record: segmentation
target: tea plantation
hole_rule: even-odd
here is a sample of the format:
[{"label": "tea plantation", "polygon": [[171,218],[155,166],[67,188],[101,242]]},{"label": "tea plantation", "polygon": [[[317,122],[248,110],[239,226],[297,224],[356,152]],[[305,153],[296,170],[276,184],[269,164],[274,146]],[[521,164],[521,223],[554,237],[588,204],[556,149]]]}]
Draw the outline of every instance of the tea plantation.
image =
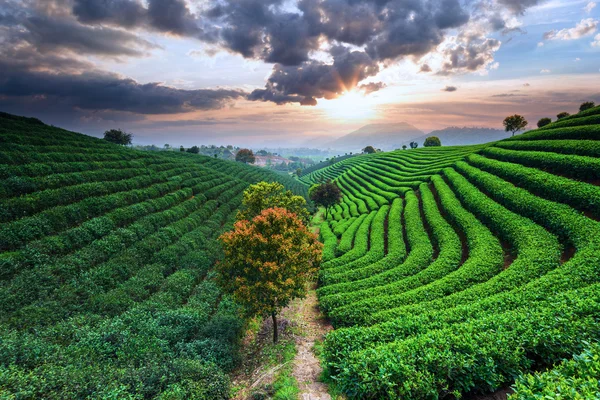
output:
[{"label": "tea plantation", "polygon": [[37,120],[0,113],[0,399],[153,399],[216,399],[229,397],[229,372],[234,366],[243,322],[238,315],[238,307],[215,285],[213,266],[221,254],[215,238],[229,228],[241,203],[242,191],[253,182],[278,180],[299,194],[307,195],[305,185],[267,170],[192,154],[140,152],[46,125]]},{"label": "tea plantation", "polygon": [[598,346],[594,344],[600,335],[600,106],[532,131],[498,142],[480,146],[427,148],[353,157],[305,175],[300,180],[310,184],[333,178],[344,193],[343,200],[320,228],[325,248],[318,293],[321,306],[337,329],[325,338],[323,359],[331,380],[351,398],[390,398],[413,399],[457,398],[489,393],[515,385],[514,399],[577,399],[600,398]]}]

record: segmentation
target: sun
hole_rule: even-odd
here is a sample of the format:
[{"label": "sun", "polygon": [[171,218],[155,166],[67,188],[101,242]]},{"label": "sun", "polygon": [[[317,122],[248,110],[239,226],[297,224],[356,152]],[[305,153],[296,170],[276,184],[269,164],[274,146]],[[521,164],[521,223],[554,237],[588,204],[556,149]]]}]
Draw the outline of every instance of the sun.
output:
[{"label": "sun", "polygon": [[375,105],[370,98],[357,91],[352,90],[346,92],[337,98],[329,100],[320,100],[317,107],[323,110],[330,119],[339,120],[364,120],[372,118],[376,115]]}]

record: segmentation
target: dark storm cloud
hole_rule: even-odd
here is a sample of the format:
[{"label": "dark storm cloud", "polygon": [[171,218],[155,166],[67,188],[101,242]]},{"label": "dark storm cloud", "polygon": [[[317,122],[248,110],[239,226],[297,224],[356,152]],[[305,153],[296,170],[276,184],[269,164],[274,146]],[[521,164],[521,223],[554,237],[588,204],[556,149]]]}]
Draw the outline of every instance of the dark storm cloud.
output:
[{"label": "dark storm cloud", "polygon": [[21,33],[20,37],[33,45],[40,51],[55,51],[59,49],[67,49],[79,53],[83,53],[112,56],[140,56],[144,54],[143,49],[150,49],[158,47],[151,43],[127,32],[104,27],[88,27],[70,21],[54,19],[42,16],[35,16],[25,19],[21,23],[26,30]]},{"label": "dark storm cloud", "polygon": [[316,105],[316,98],[324,98],[329,99],[334,98],[346,91],[355,88],[358,82],[379,72],[379,65],[365,53],[358,51],[351,51],[344,47],[339,46],[330,50],[334,60],[332,65],[317,61],[308,61],[297,67],[293,66],[275,65],[273,72],[267,81],[266,88],[253,91],[248,98],[252,100],[274,101],[279,104],[290,102],[299,102],[303,105]]},{"label": "dark storm cloud", "polygon": [[72,11],[79,21],[86,24],[108,24],[128,28],[141,28],[175,35],[196,37],[206,41],[211,41],[212,29],[192,13],[185,0],[148,0],[147,7],[137,0],[74,0]]},{"label": "dark storm cloud", "polygon": [[454,92],[458,90],[457,87],[453,86],[446,86],[446,87],[442,89],[442,91],[449,92]]},{"label": "dark storm cloud", "polygon": [[500,48],[500,40],[487,38],[482,41],[475,39],[468,38],[464,44],[445,51],[446,60],[437,74],[444,76],[464,72],[474,72],[479,70],[493,61],[495,51]]},{"label": "dark storm cloud", "polygon": [[56,103],[68,107],[92,111],[110,110],[130,112],[140,114],[166,114],[202,110],[219,109],[231,100],[243,97],[243,92],[223,89],[211,90],[183,90],[165,86],[155,83],[140,84],[131,79],[124,79],[112,74],[96,72],[77,74],[56,74],[44,72],[26,71],[15,69],[8,65],[0,63],[0,68],[4,72],[0,79],[0,95],[5,98],[15,98],[25,102],[28,98],[32,103]]}]

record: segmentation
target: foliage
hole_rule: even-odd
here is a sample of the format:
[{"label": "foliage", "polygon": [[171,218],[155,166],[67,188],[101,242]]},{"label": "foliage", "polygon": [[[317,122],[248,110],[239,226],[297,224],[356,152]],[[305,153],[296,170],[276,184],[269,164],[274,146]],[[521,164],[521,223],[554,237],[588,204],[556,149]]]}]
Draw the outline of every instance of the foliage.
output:
[{"label": "foliage", "polygon": [[322,245],[314,234],[310,233],[299,218],[294,214],[284,208],[268,208],[250,221],[244,219],[235,223],[233,231],[225,233],[220,237],[224,249],[225,259],[217,265],[220,285],[240,303],[249,315],[273,316],[274,332],[273,341],[277,342],[277,329],[276,314],[294,298],[303,297],[306,293],[306,285],[316,271],[321,258]]},{"label": "foliage", "polygon": [[362,152],[366,154],[371,154],[376,153],[376,149],[372,146],[366,146],[366,147],[362,149]]},{"label": "foliage", "polygon": [[282,184],[277,182],[260,182],[251,185],[244,191],[242,203],[242,207],[237,216],[237,220],[250,220],[260,214],[264,209],[277,207],[286,209],[300,218],[301,221],[307,224],[309,219],[309,214],[306,208],[306,200],[301,196],[296,195],[290,190],[286,190]]},{"label": "foliage", "polygon": [[552,121],[551,119],[546,117],[547,118],[542,118],[538,121],[537,126],[539,128],[541,128],[551,123]]},{"label": "foliage", "polygon": [[326,182],[321,184],[316,184],[312,186],[309,190],[309,195],[310,199],[318,205],[325,207],[325,217],[327,218],[328,213],[332,206],[337,205],[341,200],[342,194],[339,188],[336,183],[331,181]]},{"label": "foliage", "polygon": [[405,150],[407,149],[407,146],[406,145],[402,145],[402,149]]},{"label": "foliage", "polygon": [[243,148],[238,151],[235,156],[235,160],[239,162],[242,162],[246,164],[253,164],[255,161],[255,157],[252,150]]},{"label": "foliage", "polygon": [[189,148],[186,151],[189,153],[195,154],[199,154],[200,150],[201,149],[197,146],[193,146]]},{"label": "foliage", "polygon": [[521,115],[515,114],[516,115],[509,116],[504,119],[503,124],[506,132],[512,132],[512,137],[517,132],[521,130],[525,129],[528,124],[527,120]]},{"label": "foliage", "polygon": [[593,101],[589,101],[581,104],[579,108],[579,112],[581,112],[586,111],[595,107],[595,103]]},{"label": "foliage", "polygon": [[557,119],[560,120],[570,116],[570,113],[566,112],[562,112],[558,114],[557,115]]},{"label": "foliage", "polygon": [[424,147],[428,147],[441,146],[441,141],[438,137],[434,136],[431,136],[426,138],[424,143],[423,145]]},{"label": "foliage", "polygon": [[0,397],[69,399],[86,398],[112,398],[151,399],[167,398],[226,399],[229,393],[229,372],[238,364],[238,348],[245,323],[240,307],[215,283],[214,263],[223,256],[216,237],[233,224],[245,190],[252,183],[275,180],[307,197],[307,188],[296,180],[251,166],[180,152],[145,152],[115,146],[106,141],[48,126],[30,119],[4,118],[0,113],[0,251]]},{"label": "foliage", "polygon": [[410,144],[411,149],[414,149],[418,148],[418,143],[414,141],[411,141]]},{"label": "foliage", "polygon": [[524,375],[518,378],[514,386],[515,392],[509,396],[509,400],[534,400],[543,398],[548,399],[597,399],[600,392],[600,351],[600,345],[593,343],[588,346],[583,353],[574,355],[572,360],[565,360],[548,371]]},{"label": "foliage", "polygon": [[111,129],[104,132],[104,140],[115,144],[124,145],[131,145],[133,136],[131,133],[128,133],[119,129]]}]

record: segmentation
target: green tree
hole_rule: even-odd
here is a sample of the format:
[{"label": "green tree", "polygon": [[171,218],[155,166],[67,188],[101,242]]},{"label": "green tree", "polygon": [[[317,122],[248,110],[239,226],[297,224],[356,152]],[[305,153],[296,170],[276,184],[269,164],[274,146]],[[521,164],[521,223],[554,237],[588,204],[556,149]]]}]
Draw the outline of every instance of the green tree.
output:
[{"label": "green tree", "polygon": [[407,149],[407,145],[402,145],[402,149],[405,150]]},{"label": "green tree", "polygon": [[236,154],[235,159],[236,161],[241,162],[248,164],[253,164],[255,161],[255,157],[253,151],[249,149],[243,148],[245,149],[240,149]]},{"label": "green tree", "polygon": [[227,232],[220,237],[224,252],[224,260],[217,264],[218,282],[225,292],[232,294],[235,300],[243,306],[249,316],[260,315],[264,317],[271,316],[273,323],[273,341],[278,342],[277,314],[295,298],[305,297],[307,284],[313,277],[321,260],[322,245],[295,214],[283,208],[268,208],[250,220],[241,220],[235,223],[233,231]]},{"label": "green tree", "polygon": [[411,149],[415,149],[418,148],[418,143],[414,141],[413,141],[409,144],[411,148]]},{"label": "green tree", "polygon": [[249,186],[243,193],[242,207],[236,216],[237,220],[249,220],[260,214],[262,210],[269,208],[283,208],[297,215],[303,222],[308,223],[309,219],[309,213],[306,207],[306,200],[301,196],[295,195],[290,190],[286,190],[282,184],[277,182],[268,183],[263,181]]},{"label": "green tree", "polygon": [[557,119],[559,120],[567,117],[570,116],[570,113],[566,112],[562,112],[558,114],[557,115]]},{"label": "green tree", "polygon": [[124,131],[120,129],[111,129],[104,132],[104,140],[115,144],[124,145],[130,145],[132,142],[133,135]]},{"label": "green tree", "polygon": [[362,152],[368,154],[372,154],[376,152],[375,148],[372,146],[366,146],[363,150],[362,148]]},{"label": "green tree", "polygon": [[547,118],[542,118],[538,121],[537,126],[539,128],[541,128],[551,123],[552,121],[551,119],[546,117]]},{"label": "green tree", "polygon": [[185,152],[185,150],[184,146],[181,145],[180,148],[180,152]]},{"label": "green tree", "polygon": [[200,148],[197,146],[192,146],[192,147],[187,149],[187,151],[188,153],[197,154],[200,152]]},{"label": "green tree", "polygon": [[587,101],[589,102],[585,102],[580,105],[579,112],[582,112],[595,107],[595,103],[591,101]]},{"label": "green tree", "polygon": [[330,208],[340,202],[342,197],[342,194],[340,189],[335,182],[329,180],[324,183],[318,184],[313,185],[309,190],[309,195],[310,199],[318,205],[325,207],[325,218],[327,218]]},{"label": "green tree", "polygon": [[528,125],[528,121],[521,115],[515,114],[516,115],[509,116],[504,119],[503,123],[506,132],[512,132],[512,137],[517,132],[524,129]]},{"label": "green tree", "polygon": [[431,136],[426,138],[424,143],[423,146],[426,147],[430,147],[441,146],[441,140],[436,136]]},{"label": "green tree", "polygon": [[295,174],[299,177],[302,173],[302,169],[301,168],[297,168],[295,172],[297,173]]}]

